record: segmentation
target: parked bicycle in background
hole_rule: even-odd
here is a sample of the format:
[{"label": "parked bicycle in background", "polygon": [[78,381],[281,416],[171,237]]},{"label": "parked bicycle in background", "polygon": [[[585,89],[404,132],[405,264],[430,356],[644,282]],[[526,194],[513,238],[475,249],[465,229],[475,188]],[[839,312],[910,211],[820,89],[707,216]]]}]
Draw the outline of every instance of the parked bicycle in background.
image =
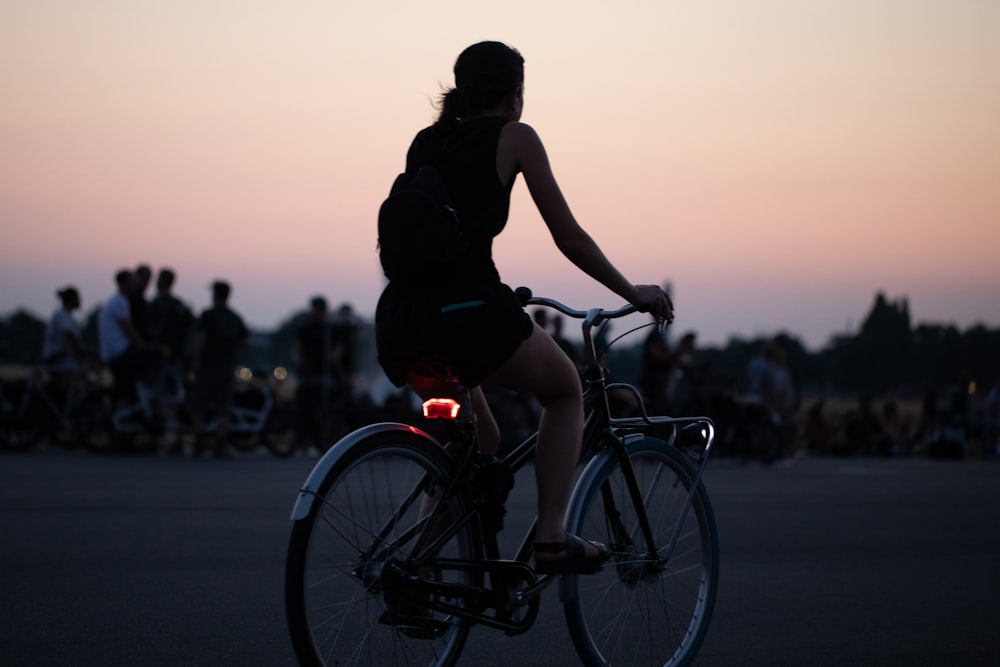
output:
[{"label": "parked bicycle in background", "polygon": [[[96,452],[199,453],[199,441],[217,436],[218,418],[212,418],[198,425],[191,417],[187,398],[191,384],[178,376],[160,382],[153,388],[137,383],[134,401],[119,407],[115,406],[113,389],[106,388],[89,396],[83,409],[93,415],[82,434],[86,448]],[[291,438],[290,426],[274,419],[277,400],[270,373],[242,368],[233,378],[233,398],[228,410],[227,445],[238,451],[250,451],[273,441],[284,442]]]},{"label": "parked bicycle in background", "polygon": [[43,443],[72,447],[77,445],[84,434],[94,427],[90,421],[103,418],[85,408],[101,390],[98,371],[88,367],[74,373],[53,377],[44,364],[35,363],[25,378],[0,380],[0,447],[10,450],[26,450]]}]

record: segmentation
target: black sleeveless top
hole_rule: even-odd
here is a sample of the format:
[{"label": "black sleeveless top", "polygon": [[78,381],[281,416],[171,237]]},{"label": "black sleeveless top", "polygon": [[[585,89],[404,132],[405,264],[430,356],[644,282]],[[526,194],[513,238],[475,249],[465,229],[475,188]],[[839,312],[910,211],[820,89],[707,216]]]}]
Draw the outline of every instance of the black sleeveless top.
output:
[{"label": "black sleeveless top", "polygon": [[447,135],[433,125],[417,134],[407,154],[406,171],[411,174],[427,163],[434,163],[442,175],[470,245],[469,252],[459,266],[456,278],[462,280],[499,280],[492,258],[492,240],[506,225],[509,211],[510,195],[515,178],[505,187],[500,181],[496,171],[496,153],[500,132],[509,121],[507,117],[483,117],[461,122],[458,128]]},{"label": "black sleeveless top", "polygon": [[465,121],[449,135],[432,126],[419,132],[407,153],[407,172],[433,161],[441,173],[471,246],[449,275],[432,275],[428,280],[391,281],[382,293],[375,313],[377,358],[394,385],[403,386],[412,363],[428,360],[450,366],[468,387],[477,386],[514,353],[522,341],[531,335],[534,325],[510,287],[502,283],[492,258],[492,240],[506,225],[513,182],[504,187],[496,173],[496,153],[500,132],[509,119],[502,117],[486,117]]}]

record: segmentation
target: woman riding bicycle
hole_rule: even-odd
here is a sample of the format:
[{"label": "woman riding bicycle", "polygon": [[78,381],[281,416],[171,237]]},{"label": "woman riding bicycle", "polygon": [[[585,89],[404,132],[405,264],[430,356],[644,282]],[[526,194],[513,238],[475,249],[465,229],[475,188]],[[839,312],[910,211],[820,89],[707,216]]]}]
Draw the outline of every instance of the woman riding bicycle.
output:
[{"label": "woman riding bicycle", "polygon": [[640,309],[669,322],[674,317],[669,297],[656,285],[633,285],[619,272],[577,222],[557,185],[540,138],[530,126],[520,122],[523,103],[524,60],[517,51],[499,42],[482,42],[464,49],[454,65],[455,87],[444,94],[437,122],[418,133],[407,153],[406,170],[410,174],[432,160],[442,175],[470,245],[468,251],[445,272],[429,271],[423,280],[390,281],[380,298],[376,314],[376,337],[380,364],[396,387],[409,384],[422,399],[431,398],[443,382],[437,374],[422,372],[423,361],[447,366],[471,392],[481,450],[494,454],[499,444],[499,433],[480,386],[485,381],[534,396],[542,407],[535,459],[538,505],[534,568],[540,573],[578,573],[595,571],[610,556],[605,546],[566,534],[563,523],[582,442],[583,410],[581,385],[575,366],[551,336],[535,325],[507,284],[502,283],[492,259],[492,240],[506,225],[512,186],[520,172],[560,252],[587,274]]}]

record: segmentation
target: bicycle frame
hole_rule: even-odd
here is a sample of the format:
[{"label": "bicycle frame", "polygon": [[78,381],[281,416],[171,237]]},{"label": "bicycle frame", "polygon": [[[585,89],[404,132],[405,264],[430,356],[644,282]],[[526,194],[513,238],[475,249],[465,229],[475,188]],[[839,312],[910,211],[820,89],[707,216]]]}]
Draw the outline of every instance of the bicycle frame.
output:
[{"label": "bicycle frame", "polygon": [[[693,426],[700,428],[701,451],[687,450],[689,458],[699,460],[696,475],[686,497],[681,516],[686,517],[698,487],[714,438],[714,427],[707,417],[670,418],[647,415],[637,390],[632,385],[608,383],[608,373],[598,362],[591,329],[600,322],[636,312],[631,305],[613,312],[594,309],[586,312],[576,311],[550,299],[528,299],[525,304],[551,307],[571,317],[582,318],[586,363],[583,373],[585,421],[581,461],[589,460],[575,488],[570,507],[576,507],[575,496],[586,489],[608,457],[616,457],[625,478],[630,502],[636,509],[638,526],[630,532],[617,517],[612,529],[623,543],[632,544],[641,533],[647,567],[657,569],[669,559],[679,536],[679,523],[666,545],[657,544],[645,508],[645,503],[628,452],[628,442],[658,430],[670,431],[664,440],[675,447],[678,432]],[[310,514],[323,480],[355,444],[379,432],[405,431],[419,436],[439,447],[443,444],[418,427],[395,423],[379,423],[362,428],[341,439],[317,463],[300,490],[291,514],[292,521],[304,519]],[[483,531],[485,560],[436,560],[435,565],[448,569],[477,570],[495,577],[504,572],[519,574],[531,557],[535,525],[532,521],[512,561],[500,560],[497,532]],[[437,498],[449,498],[474,476],[477,452],[473,429],[468,428],[469,436],[460,439],[461,448],[450,453],[456,472],[442,487]],[[449,516],[449,527],[416,548],[410,563],[414,572],[426,562],[467,522],[472,520],[484,508],[474,502],[461,517]],[[380,535],[375,535],[364,560],[377,553],[393,551],[441,519],[445,503],[438,502],[432,511],[389,545],[382,540],[392,526],[385,525]],[[528,629],[474,611],[481,603],[464,608],[435,603],[434,608],[445,613],[457,614],[513,634]],[[533,459],[536,443],[535,433],[494,463],[515,475]],[[640,408],[641,416],[618,418],[612,416],[608,393],[616,388],[631,392]],[[475,600],[485,595],[482,587],[463,587],[451,584],[425,582],[411,573],[407,580],[412,585],[430,592],[461,594]],[[556,576],[545,576],[535,582],[532,574],[529,587],[514,594],[515,601],[530,604]],[[396,521],[429,485],[425,479],[416,487],[390,521]],[[615,502],[609,488],[602,488],[606,505],[614,508]],[[398,572],[398,577],[407,578],[407,573]]]},{"label": "bicycle frame", "polygon": [[47,409],[49,416],[54,417],[65,432],[71,432],[74,426],[74,408],[78,406],[84,397],[92,390],[91,383],[82,371],[69,384],[61,405],[52,395],[49,389],[49,379],[47,372],[43,366],[35,365],[26,380],[25,391],[19,402],[16,410],[23,413],[27,404],[33,396],[37,397]]},{"label": "bicycle frame", "polygon": [[501,535],[506,514],[521,498],[508,499],[515,477],[536,458],[537,434],[529,436],[500,458],[480,452],[471,392],[464,389],[447,367],[436,365],[419,371],[421,397],[445,399],[426,410],[446,431],[434,437],[418,427],[397,423],[372,424],[343,437],[318,460],[295,498],[285,578],[286,613],[295,653],[304,664],[456,664],[473,625],[484,625],[512,636],[527,632],[539,617],[542,592],[556,581],[572,642],[583,665],[651,664],[690,665],[703,642],[715,602],[719,576],[719,542],[714,514],[703,477],[716,431],[710,418],[649,416],[637,388],[614,382],[600,363],[590,330],[605,321],[633,313],[635,309],[575,311],[548,299],[531,299],[529,294],[521,303],[551,307],[583,322],[582,404],[585,410],[577,477],[563,522],[566,532],[602,540],[609,552],[599,567],[532,566],[538,529],[537,518],[520,514],[502,542],[513,558],[501,558]]},{"label": "bicycle frame", "polygon": [[84,392],[75,384],[71,384],[62,405],[59,405],[49,392],[44,376],[44,371],[41,367],[35,366],[28,378],[25,394],[21,403],[26,403],[29,399],[32,392],[41,400],[48,410],[50,415],[57,419],[62,429],[68,432],[72,429],[72,419],[70,413],[70,408]]}]

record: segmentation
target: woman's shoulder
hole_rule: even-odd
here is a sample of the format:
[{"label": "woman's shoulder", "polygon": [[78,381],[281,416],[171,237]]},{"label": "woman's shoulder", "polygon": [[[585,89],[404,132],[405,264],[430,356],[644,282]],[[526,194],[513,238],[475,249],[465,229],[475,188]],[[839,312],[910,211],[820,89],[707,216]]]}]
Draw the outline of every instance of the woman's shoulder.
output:
[{"label": "woman's shoulder", "polygon": [[535,165],[542,166],[547,162],[546,151],[540,136],[531,125],[518,121],[512,121],[503,127],[499,138],[497,150],[502,159],[517,167],[519,171],[526,172],[529,165]]},{"label": "woman's shoulder", "polygon": [[524,156],[540,154],[544,153],[543,143],[539,135],[531,125],[518,121],[512,121],[504,125],[500,133],[499,143],[517,155]]},{"label": "woman's shoulder", "polygon": [[502,133],[516,140],[540,141],[539,135],[531,125],[520,121],[510,121],[503,126]]}]

